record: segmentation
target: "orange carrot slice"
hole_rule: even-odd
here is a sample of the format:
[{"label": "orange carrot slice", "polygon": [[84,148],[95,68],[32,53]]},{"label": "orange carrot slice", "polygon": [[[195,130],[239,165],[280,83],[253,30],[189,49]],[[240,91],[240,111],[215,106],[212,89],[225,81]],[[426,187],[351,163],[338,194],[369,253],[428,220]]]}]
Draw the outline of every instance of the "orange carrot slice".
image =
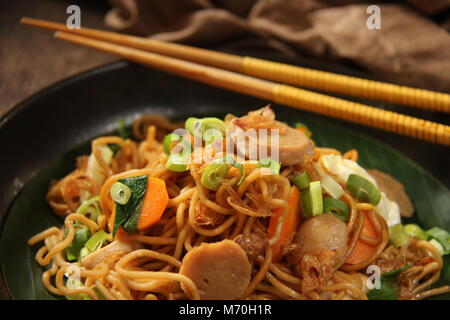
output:
[{"label": "orange carrot slice", "polygon": [[142,209],[138,221],[138,230],[142,231],[150,227],[159,221],[167,205],[169,199],[168,194],[165,183],[163,180],[149,176],[147,184],[147,189],[142,205]]},{"label": "orange carrot slice", "polygon": [[[350,254],[345,263],[352,264],[358,264],[363,262],[370,258],[375,251],[377,247],[376,245],[370,245],[360,240],[358,240],[355,245],[354,249]],[[377,236],[375,229],[370,221],[367,213],[363,213],[364,215],[364,223],[362,231],[362,235],[368,238],[376,238]]]},{"label": "orange carrot slice", "polygon": [[[292,186],[290,192],[288,199],[288,211],[285,218],[284,224],[283,224],[279,240],[272,246],[273,256],[273,261],[277,262],[281,259],[282,255],[282,250],[281,252],[282,245],[292,240],[293,237],[296,231],[301,219],[300,193],[296,186]],[[275,233],[282,214],[282,209],[277,209],[273,211],[273,215],[270,220],[268,230],[268,235],[270,239]]]}]

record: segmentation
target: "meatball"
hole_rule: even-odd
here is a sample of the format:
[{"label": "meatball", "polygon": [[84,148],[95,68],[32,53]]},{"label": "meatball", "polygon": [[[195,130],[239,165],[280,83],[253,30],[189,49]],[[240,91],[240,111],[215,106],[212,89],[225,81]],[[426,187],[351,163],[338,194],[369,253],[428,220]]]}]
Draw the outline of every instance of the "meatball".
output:
[{"label": "meatball", "polygon": [[349,233],[346,224],[341,221],[330,214],[323,214],[308,219],[301,225],[296,234],[295,241],[287,250],[287,259],[289,263],[293,265],[297,273],[300,277],[302,286],[301,289],[304,294],[316,288],[321,284],[325,283],[331,278],[334,269],[344,258],[348,248],[348,239]]},{"label": "meatball", "polygon": [[337,218],[330,214],[322,214],[308,219],[301,225],[296,234],[295,241],[300,247],[302,252],[306,252],[317,249],[334,251],[339,259],[343,259],[344,256],[347,250],[348,234],[349,233],[346,224]]},{"label": "meatball", "polygon": [[229,240],[225,240],[215,243],[204,243],[199,246],[194,248],[187,253],[182,262],[180,273],[190,278],[195,284],[199,290],[200,298],[207,300],[238,299],[243,295],[250,281],[251,273],[251,267],[246,253],[236,242]]}]

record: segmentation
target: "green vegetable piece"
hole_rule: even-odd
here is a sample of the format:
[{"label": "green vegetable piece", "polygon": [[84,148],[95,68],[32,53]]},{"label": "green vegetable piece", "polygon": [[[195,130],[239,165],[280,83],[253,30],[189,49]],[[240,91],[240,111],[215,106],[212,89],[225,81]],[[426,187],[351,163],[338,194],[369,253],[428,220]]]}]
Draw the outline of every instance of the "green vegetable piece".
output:
[{"label": "green vegetable piece", "polygon": [[101,230],[97,232],[86,242],[85,247],[91,252],[93,252],[97,250],[102,246],[105,241],[107,241],[109,235],[105,231]]},{"label": "green vegetable piece", "polygon": [[323,202],[322,189],[320,181],[315,181],[310,183],[309,187],[301,192],[301,203],[303,215],[306,217],[312,217],[323,213]]},{"label": "green vegetable piece", "polygon": [[360,201],[367,203],[370,203],[377,206],[381,199],[381,193],[371,182],[364,178],[358,175],[352,174],[348,178],[347,183],[346,181],[346,186],[353,196]]},{"label": "green vegetable piece", "polygon": [[389,228],[389,239],[392,244],[396,247],[400,247],[403,246],[408,243],[409,239],[409,238],[408,234],[404,231],[403,225],[399,224],[397,224],[390,227]]},{"label": "green vegetable piece", "polygon": [[226,125],[224,121],[215,117],[207,117],[202,119],[202,125],[203,133],[204,133],[208,130],[212,129],[216,129],[218,130],[224,135],[226,131]]},{"label": "green vegetable piece", "polygon": [[307,172],[303,172],[299,174],[293,179],[293,184],[301,191],[307,188],[308,188],[309,185],[311,181]]},{"label": "green vegetable piece", "polygon": [[78,257],[78,261],[81,262],[82,259],[91,253],[88,248],[84,247],[80,250],[80,252]]},{"label": "green vegetable piece", "polygon": [[269,159],[261,159],[260,161],[259,159],[258,166],[260,168],[268,168],[275,174],[280,174],[281,164],[277,161]]},{"label": "green vegetable piece", "polygon": [[[131,196],[128,202],[124,205],[117,203],[116,207],[116,211],[115,224],[113,230],[113,235],[114,237],[119,227],[123,225],[125,231],[131,234],[137,232],[137,220],[135,216],[140,214],[140,210],[142,207],[142,202],[146,192],[148,179],[147,175],[142,176],[125,178],[118,181],[127,186],[131,191]],[[131,218],[132,221],[128,223]]]},{"label": "green vegetable piece", "polygon": [[79,255],[80,251],[91,236],[90,230],[87,228],[82,228],[77,230],[76,230],[74,238],[72,242],[65,250],[68,261],[73,261],[77,259]]},{"label": "green vegetable piece", "polygon": [[428,240],[428,235],[426,231],[416,224],[408,224],[403,227],[404,231],[410,236],[416,237],[417,239],[424,240]]},{"label": "green vegetable piece", "polygon": [[440,244],[441,244],[445,251],[445,253],[450,253],[450,234],[446,230],[436,227],[434,227],[427,231],[427,232],[430,237],[437,240]]},{"label": "green vegetable piece", "polygon": [[84,201],[76,211],[76,213],[78,213],[86,216],[90,219],[96,222],[99,216],[103,214],[100,207],[99,202],[100,201],[99,196],[97,196],[85,201]]},{"label": "green vegetable piece", "polygon": [[227,165],[223,163],[217,163],[213,162],[209,164],[208,164],[202,173],[201,180],[201,184],[206,188],[212,190],[217,190],[220,186],[222,182],[222,179],[224,179],[226,175],[227,171]]},{"label": "green vegetable piece", "polygon": [[181,137],[179,135],[172,133],[165,135],[163,142],[163,150],[166,155],[170,155],[171,153],[171,151],[172,143],[177,142],[179,142]]},{"label": "green vegetable piece", "polygon": [[380,280],[380,285],[381,285],[379,289],[374,288],[367,293],[368,300],[398,300],[398,295],[400,290],[399,286],[396,281],[398,274],[412,266],[408,265],[387,273],[382,274]]},{"label": "green vegetable piece", "polygon": [[188,170],[188,165],[190,157],[189,155],[185,155],[171,154],[168,159],[165,165],[166,168],[171,171],[178,172],[184,172]]},{"label": "green vegetable piece", "polygon": [[189,133],[195,137],[200,138],[202,138],[202,120],[194,117],[190,117],[186,120],[185,124],[185,128],[189,131]]},{"label": "green vegetable piece", "polygon": [[245,169],[242,163],[236,162],[234,158],[232,156],[228,155],[226,157],[225,155],[222,159],[218,159],[212,162],[217,163],[223,163],[231,165],[231,166],[236,168],[240,171],[241,175],[241,177],[237,184],[236,185],[238,186],[244,181],[245,177]]},{"label": "green vegetable piece", "polygon": [[350,215],[350,208],[346,202],[337,199],[326,197],[328,198],[324,198],[323,202],[324,209],[323,207],[323,212],[326,213],[330,213],[339,219],[344,222],[348,222]]},{"label": "green vegetable piece", "polygon": [[124,205],[128,202],[131,196],[131,190],[125,185],[119,182],[116,182],[111,186],[110,193],[112,199],[117,203]]}]

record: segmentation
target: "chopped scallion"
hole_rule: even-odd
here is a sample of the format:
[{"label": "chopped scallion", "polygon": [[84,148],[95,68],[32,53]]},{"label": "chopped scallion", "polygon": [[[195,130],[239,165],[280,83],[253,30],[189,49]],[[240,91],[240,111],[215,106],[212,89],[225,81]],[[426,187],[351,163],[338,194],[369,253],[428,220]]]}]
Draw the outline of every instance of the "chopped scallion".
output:
[{"label": "chopped scallion", "polygon": [[409,235],[405,232],[402,224],[397,224],[390,227],[389,228],[389,239],[392,244],[396,247],[400,247],[403,246],[408,243],[409,239]]},{"label": "chopped scallion", "polygon": [[238,186],[242,183],[245,178],[245,169],[243,165],[243,164],[240,163],[235,161],[235,160],[232,156],[228,155],[226,157],[225,155],[222,159],[218,159],[213,162],[218,163],[223,163],[231,165],[231,166],[236,168],[240,171],[241,177],[237,183],[236,185]]},{"label": "chopped scallion", "polygon": [[202,120],[194,117],[190,117],[186,120],[185,125],[185,127],[189,132],[192,135],[196,137],[201,138],[202,136]]},{"label": "chopped scallion", "polygon": [[100,202],[99,195],[88,200],[82,202],[81,206],[75,212],[86,216],[90,219],[94,221],[97,221],[98,216],[102,215],[102,212],[99,204],[99,200]]},{"label": "chopped scallion", "polygon": [[212,190],[217,190],[220,186],[222,182],[221,180],[224,179],[227,173],[227,165],[222,163],[217,163],[211,162],[213,163],[208,164],[202,173],[201,179],[201,183],[204,187],[209,189]]},{"label": "chopped scallion", "polygon": [[115,182],[112,186],[110,190],[110,194],[112,199],[116,202],[120,204],[125,205],[129,200],[131,196],[131,191],[129,187],[119,182]]},{"label": "chopped scallion", "polygon": [[344,222],[346,222],[349,220],[350,212],[350,208],[346,202],[337,199],[331,198],[324,198],[323,205],[324,206],[323,211],[325,213],[330,213],[339,219]]},{"label": "chopped scallion", "polygon": [[79,258],[80,251],[91,236],[90,230],[88,228],[84,227],[75,231],[75,235],[73,240],[72,241],[72,242],[65,250],[68,261],[73,261]]},{"label": "chopped scallion", "polygon": [[404,231],[410,236],[416,237],[418,239],[422,240],[426,240],[428,239],[428,235],[426,231],[416,224],[408,224],[404,226]]},{"label": "chopped scallion", "polygon": [[109,235],[105,231],[101,230],[97,232],[86,242],[85,247],[91,252],[93,252],[100,248],[105,241],[107,240]]},{"label": "chopped scallion", "polygon": [[311,181],[307,172],[303,172],[299,174],[298,174],[292,181],[297,188],[301,191],[307,188],[308,188],[309,185]]},{"label": "chopped scallion", "polygon": [[381,193],[371,182],[364,178],[360,176],[355,174],[350,174],[347,180],[346,186],[353,196],[360,201],[373,204],[377,206],[381,199]]},{"label": "chopped scallion", "polygon": [[223,120],[213,117],[202,118],[202,125],[203,133],[211,129],[215,129],[219,130],[222,134],[225,134],[226,126],[225,122]]},{"label": "chopped scallion", "polygon": [[185,155],[185,156],[177,154],[171,154],[168,159],[166,163],[165,167],[171,171],[178,172],[184,172],[188,170],[188,165],[190,157],[189,155]]},{"label": "chopped scallion", "polygon": [[450,253],[450,234],[445,230],[437,227],[433,227],[427,231],[428,235],[432,238],[437,240],[443,247],[444,249],[446,254]]},{"label": "chopped scallion", "polygon": [[312,217],[323,213],[323,202],[322,189],[320,181],[315,181],[310,183],[309,187],[305,189],[301,192],[302,204],[302,212],[305,217]]},{"label": "chopped scallion", "polygon": [[172,144],[175,142],[179,142],[181,139],[182,138],[178,135],[174,133],[170,133],[165,136],[163,142],[163,150],[165,154],[169,155],[171,154]]}]

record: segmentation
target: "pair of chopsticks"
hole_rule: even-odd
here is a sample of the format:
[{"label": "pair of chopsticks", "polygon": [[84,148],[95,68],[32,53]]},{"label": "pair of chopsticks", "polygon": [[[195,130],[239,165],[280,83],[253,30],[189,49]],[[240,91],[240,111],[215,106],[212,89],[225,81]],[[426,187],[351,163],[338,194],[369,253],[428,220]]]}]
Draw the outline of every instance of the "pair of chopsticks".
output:
[{"label": "pair of chopsticks", "polygon": [[248,57],[243,57],[214,51],[110,32],[86,28],[69,30],[65,25],[37,19],[23,18],[21,23],[54,31],[57,38],[87,47],[113,54],[134,62],[208,84],[286,105],[303,110],[392,132],[432,142],[450,146],[450,126],[421,119],[310,91],[272,81],[282,82],[307,88],[352,96],[385,101],[428,110],[450,113],[450,95],[436,92],[374,81],[309,69]]}]

